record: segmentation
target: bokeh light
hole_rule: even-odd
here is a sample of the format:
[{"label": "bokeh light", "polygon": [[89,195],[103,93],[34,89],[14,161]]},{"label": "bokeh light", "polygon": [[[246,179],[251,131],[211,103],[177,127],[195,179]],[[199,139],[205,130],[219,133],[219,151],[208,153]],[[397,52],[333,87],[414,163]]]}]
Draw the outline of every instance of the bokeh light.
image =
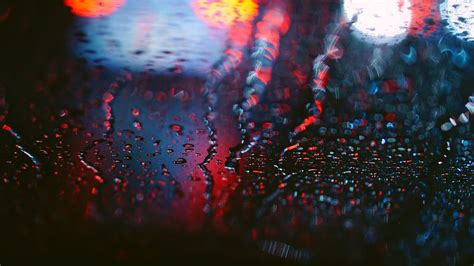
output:
[{"label": "bokeh light", "polygon": [[446,0],[440,4],[440,11],[442,19],[447,21],[447,29],[455,35],[464,40],[469,41],[474,41],[474,1],[470,0]]},{"label": "bokeh light", "polygon": [[205,75],[212,64],[218,60],[222,54],[228,29],[218,28],[212,29],[196,15],[191,7],[191,0],[162,0],[158,1],[128,1],[119,9],[111,15],[97,19],[77,19],[76,24],[76,31],[82,34],[72,36],[76,40],[88,39],[88,41],[77,42],[74,46],[75,54],[84,58],[91,64],[98,64],[111,69],[117,69],[126,68],[134,71],[145,68],[149,71],[164,74],[176,74]]},{"label": "bokeh light", "polygon": [[256,0],[196,0],[191,3],[196,14],[204,21],[210,25],[217,27],[223,28],[232,26],[236,22],[247,22],[253,20],[258,13],[258,4]]},{"label": "bokeh light", "polygon": [[345,0],[343,6],[344,15],[347,21],[355,20],[352,26],[354,30],[354,35],[360,39],[373,44],[392,44],[401,41],[406,35],[411,22],[411,3],[407,0]]},{"label": "bokeh light", "polygon": [[125,3],[125,0],[65,0],[65,5],[70,7],[73,13],[79,16],[86,17],[95,17],[108,16],[114,12]]}]

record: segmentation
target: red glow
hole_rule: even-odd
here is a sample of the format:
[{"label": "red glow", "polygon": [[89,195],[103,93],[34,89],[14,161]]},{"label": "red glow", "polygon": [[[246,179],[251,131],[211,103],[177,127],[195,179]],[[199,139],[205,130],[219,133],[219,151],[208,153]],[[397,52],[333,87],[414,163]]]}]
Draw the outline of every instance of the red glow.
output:
[{"label": "red glow", "polygon": [[303,120],[305,121],[296,128],[294,129],[295,133],[300,133],[306,130],[307,127],[315,123],[319,119],[316,116],[312,115],[308,117]]},{"label": "red glow", "polygon": [[252,31],[253,28],[251,23],[249,22],[243,22],[241,23],[236,23],[233,28],[232,26],[230,33],[229,34],[229,39],[233,46],[242,47],[247,45],[250,39]]},{"label": "red glow", "polygon": [[247,99],[247,103],[250,108],[257,105],[259,100],[258,96],[254,95],[252,95]]},{"label": "red glow", "polygon": [[396,93],[400,88],[398,82],[395,80],[386,80],[383,84],[383,88],[385,93]]},{"label": "red glow", "polygon": [[79,16],[84,17],[95,17],[108,16],[114,12],[125,3],[125,0],[65,0],[65,5],[71,8],[73,13]]},{"label": "red glow", "polygon": [[299,147],[299,143],[298,143],[296,144],[295,144],[286,148],[287,151],[289,151]]},{"label": "red glow", "polygon": [[[262,19],[257,25],[256,39],[262,39],[267,41],[276,47],[278,45],[281,35],[285,34],[288,30],[290,25],[290,20],[287,14],[282,12],[279,10],[275,10],[266,13]],[[277,31],[274,30],[276,27]]]},{"label": "red glow", "polygon": [[[439,16],[438,5],[437,0],[411,0],[412,6],[411,5],[412,15],[412,19],[409,33],[413,35],[418,34],[429,35],[435,31],[439,23]],[[431,20],[432,23],[426,23]]]},{"label": "red glow", "polygon": [[4,14],[0,14],[0,23],[6,21],[9,17],[11,13],[11,8],[9,7],[2,13]]},{"label": "red glow", "polygon": [[271,78],[272,72],[272,68],[270,67],[260,67],[262,68],[258,68],[256,71],[257,78],[266,85],[267,85]]},{"label": "red glow", "polygon": [[320,100],[315,100],[314,103],[320,113],[323,111],[322,104]]}]

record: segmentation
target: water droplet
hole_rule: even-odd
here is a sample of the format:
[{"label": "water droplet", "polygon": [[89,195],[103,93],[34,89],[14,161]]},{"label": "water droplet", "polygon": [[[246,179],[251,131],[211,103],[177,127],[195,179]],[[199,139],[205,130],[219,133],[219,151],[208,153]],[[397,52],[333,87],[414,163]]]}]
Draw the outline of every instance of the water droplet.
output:
[{"label": "water droplet", "polygon": [[171,126],[170,124],[170,129],[178,133],[179,134],[181,134],[183,130],[183,127],[181,125],[177,124],[172,124]]},{"label": "water droplet", "polygon": [[186,159],[182,158],[179,158],[175,160],[174,163],[177,164],[185,164],[187,162]]}]

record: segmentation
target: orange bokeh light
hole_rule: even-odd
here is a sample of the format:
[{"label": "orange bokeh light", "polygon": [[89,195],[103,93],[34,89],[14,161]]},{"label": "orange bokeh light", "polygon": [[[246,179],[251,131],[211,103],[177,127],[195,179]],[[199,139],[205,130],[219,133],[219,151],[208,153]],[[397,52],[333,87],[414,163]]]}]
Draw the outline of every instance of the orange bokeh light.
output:
[{"label": "orange bokeh light", "polygon": [[193,9],[198,16],[209,25],[221,28],[227,28],[238,22],[248,22],[254,19],[258,12],[258,1],[254,0],[193,0],[192,5]]},{"label": "orange bokeh light", "polygon": [[79,16],[86,17],[96,17],[107,16],[115,12],[118,8],[124,4],[126,0],[65,0],[65,5],[71,7],[73,13]]}]

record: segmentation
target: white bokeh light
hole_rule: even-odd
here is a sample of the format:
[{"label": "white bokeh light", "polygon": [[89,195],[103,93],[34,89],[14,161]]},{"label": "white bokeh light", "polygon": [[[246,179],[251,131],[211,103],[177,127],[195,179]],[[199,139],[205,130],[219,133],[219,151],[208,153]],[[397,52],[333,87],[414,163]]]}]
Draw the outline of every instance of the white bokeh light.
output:
[{"label": "white bokeh light", "polygon": [[354,31],[354,35],[360,39],[373,44],[394,44],[399,42],[404,39],[410,26],[412,14],[411,9],[411,4],[409,0],[345,0],[343,6],[344,15],[347,21],[352,21],[354,17],[355,21],[351,27]]},{"label": "white bokeh light", "polygon": [[447,21],[447,29],[460,38],[467,41],[474,41],[474,0],[446,0],[440,4],[440,10],[441,18]]}]

